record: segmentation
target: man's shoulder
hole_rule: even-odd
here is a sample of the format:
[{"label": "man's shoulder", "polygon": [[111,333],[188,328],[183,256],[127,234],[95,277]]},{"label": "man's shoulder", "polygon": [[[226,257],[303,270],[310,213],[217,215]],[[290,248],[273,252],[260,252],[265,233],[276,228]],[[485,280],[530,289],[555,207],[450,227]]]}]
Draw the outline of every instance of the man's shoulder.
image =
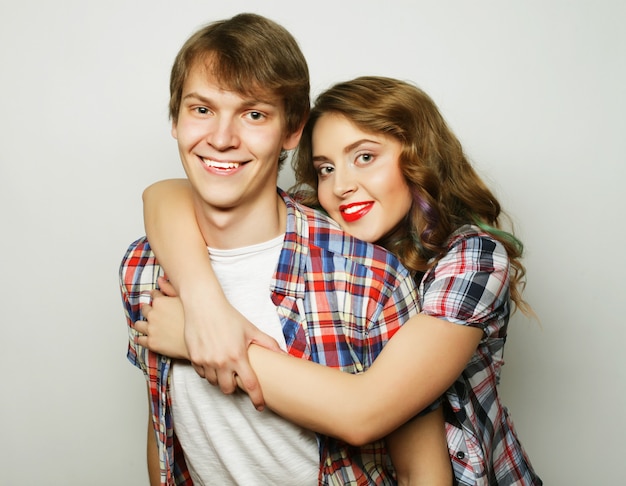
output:
[{"label": "man's shoulder", "polygon": [[155,264],[156,262],[155,256],[146,237],[144,236],[130,243],[127,249],[122,260],[122,268],[134,268],[143,267],[149,264]]},{"label": "man's shoulder", "polygon": [[124,287],[131,288],[139,286],[144,287],[152,287],[156,283],[156,279],[160,271],[160,267],[146,237],[141,237],[130,244],[123,257],[120,266],[120,282]]},{"label": "man's shoulder", "polygon": [[307,255],[306,262],[307,270],[304,279],[309,281],[305,288],[319,290],[313,293],[321,299],[330,292],[338,292],[344,295],[350,294],[350,303],[346,308],[354,312],[361,305],[369,319],[379,318],[385,320],[405,319],[417,311],[416,285],[410,273],[391,252],[379,246],[362,241],[344,232],[334,221],[318,211],[306,207],[301,209],[304,234],[301,243],[307,248],[302,252]]},{"label": "man's shoulder", "polygon": [[330,256],[348,261],[353,265],[363,266],[385,280],[392,279],[392,280],[405,278],[408,276],[408,272],[396,257],[389,251],[377,245],[365,242],[354,237],[343,231],[337,223],[325,214],[315,209],[300,206],[301,211],[307,223],[308,231],[307,237],[309,250],[318,250],[321,257]]}]

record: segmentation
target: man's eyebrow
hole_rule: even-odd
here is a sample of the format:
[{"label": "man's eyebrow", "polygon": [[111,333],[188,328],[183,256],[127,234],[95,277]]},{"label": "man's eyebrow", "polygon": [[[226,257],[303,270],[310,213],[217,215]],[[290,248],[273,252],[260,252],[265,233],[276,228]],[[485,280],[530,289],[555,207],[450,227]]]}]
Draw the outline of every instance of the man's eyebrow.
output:
[{"label": "man's eyebrow", "polygon": [[243,105],[250,107],[257,105],[264,105],[268,107],[275,108],[279,108],[280,104],[280,100],[273,98],[267,98],[257,97],[255,95],[243,97]]},{"label": "man's eyebrow", "polygon": [[195,92],[191,92],[185,95],[184,95],[182,99],[185,100],[191,99],[195,99],[204,103],[209,103],[211,100]]},{"label": "man's eyebrow", "polygon": [[[253,97],[246,97],[242,99],[241,106],[249,108],[258,105],[265,105],[268,107],[279,108],[279,103],[275,100],[269,99],[265,99]],[[212,100],[196,92],[191,92],[183,96],[182,100],[190,100],[188,99],[197,100],[206,104],[211,104]]]}]

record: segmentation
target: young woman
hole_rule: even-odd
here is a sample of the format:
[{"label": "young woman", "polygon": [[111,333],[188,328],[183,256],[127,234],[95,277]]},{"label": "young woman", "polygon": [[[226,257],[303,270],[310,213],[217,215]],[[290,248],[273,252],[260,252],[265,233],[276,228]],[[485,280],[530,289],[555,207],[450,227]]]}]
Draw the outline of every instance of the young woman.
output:
[{"label": "young woman", "polygon": [[[336,85],[318,97],[294,160],[297,197],[305,204],[320,206],[348,232],[366,241],[376,242],[394,253],[414,275],[419,285],[420,314],[405,324],[389,342],[370,369],[355,376],[251,345],[249,358],[268,406],[288,419],[313,430],[359,444],[390,434],[389,447],[401,483],[425,477],[432,463],[422,461],[437,440],[436,421],[443,411],[449,454],[456,484],[540,485],[498,395],[497,386],[510,314],[515,307],[532,313],[522,299],[524,268],[520,261],[523,245],[511,234],[501,229],[501,205],[469,164],[458,141],[445,122],[432,100],[414,85],[388,78],[364,77]],[[224,329],[236,329],[245,345],[260,338],[243,325],[222,324],[206,316],[215,315],[216,305],[227,308],[212,275],[205,248],[193,223],[191,202],[183,181],[158,183],[145,192],[147,233],[155,251],[178,289],[185,309],[186,343],[201,335],[200,342],[212,341]],[[170,317],[163,311],[158,319],[154,308],[149,308],[151,324],[138,323],[146,344],[158,351],[187,356],[181,328],[166,327]],[[219,377],[213,366],[204,368],[208,380],[229,388],[235,377],[231,370]],[[443,395],[439,411],[412,419],[438,396]],[[179,339],[159,338],[167,332]],[[183,320],[179,306],[177,321]]]}]

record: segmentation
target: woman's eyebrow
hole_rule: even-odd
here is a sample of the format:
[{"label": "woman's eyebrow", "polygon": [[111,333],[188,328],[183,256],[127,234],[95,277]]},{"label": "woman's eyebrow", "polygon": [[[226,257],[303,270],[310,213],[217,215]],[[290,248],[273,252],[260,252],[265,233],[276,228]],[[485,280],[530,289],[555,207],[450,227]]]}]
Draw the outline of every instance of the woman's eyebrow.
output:
[{"label": "woman's eyebrow", "polygon": [[325,162],[329,160],[326,156],[322,155],[313,155],[312,160],[314,162]]},{"label": "woman's eyebrow", "polygon": [[348,153],[350,152],[359,146],[364,143],[372,143],[380,146],[380,142],[373,140],[364,138],[356,141],[351,144],[347,145],[344,149],[344,153]]},{"label": "woman's eyebrow", "polygon": [[[343,152],[345,154],[349,153],[364,143],[369,143],[377,145],[381,144],[380,142],[375,140],[364,138],[365,139],[360,139],[344,147]],[[322,155],[313,155],[312,159],[313,162],[326,161],[330,160],[326,156]]]}]

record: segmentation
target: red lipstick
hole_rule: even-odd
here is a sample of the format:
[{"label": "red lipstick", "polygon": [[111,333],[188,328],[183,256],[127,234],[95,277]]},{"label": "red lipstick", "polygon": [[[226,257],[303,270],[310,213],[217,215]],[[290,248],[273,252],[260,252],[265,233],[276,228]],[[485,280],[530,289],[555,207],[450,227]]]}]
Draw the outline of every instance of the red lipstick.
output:
[{"label": "red lipstick", "polygon": [[354,222],[360,219],[368,213],[372,208],[374,204],[373,200],[368,202],[360,202],[344,205],[340,205],[339,209],[342,217],[345,222],[349,223]]}]

